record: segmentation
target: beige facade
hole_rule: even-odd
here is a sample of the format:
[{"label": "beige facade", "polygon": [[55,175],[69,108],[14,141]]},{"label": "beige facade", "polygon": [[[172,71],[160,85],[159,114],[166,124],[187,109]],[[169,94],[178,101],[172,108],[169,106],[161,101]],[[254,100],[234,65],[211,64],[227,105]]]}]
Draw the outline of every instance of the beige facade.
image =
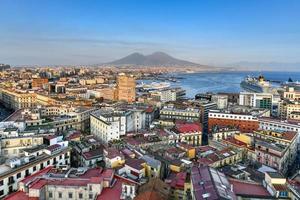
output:
[{"label": "beige facade", "polygon": [[18,156],[22,153],[22,149],[29,148],[39,145],[43,144],[43,138],[42,134],[41,136],[33,135],[35,136],[17,137],[9,138],[5,138],[1,139],[1,155],[5,157],[13,157]]},{"label": "beige facade", "polygon": [[300,112],[300,104],[296,102],[297,103],[281,103],[280,106],[280,117],[284,119],[291,119],[292,113],[299,112]]},{"label": "beige facade", "polygon": [[118,100],[129,102],[134,102],[136,97],[136,85],[135,78],[132,76],[128,76],[124,74],[120,74],[117,78],[117,86]]},{"label": "beige facade", "polygon": [[16,110],[23,108],[30,108],[36,106],[36,94],[34,93],[23,92],[15,91],[7,89],[1,88],[0,91],[0,98],[1,102],[7,107]]}]

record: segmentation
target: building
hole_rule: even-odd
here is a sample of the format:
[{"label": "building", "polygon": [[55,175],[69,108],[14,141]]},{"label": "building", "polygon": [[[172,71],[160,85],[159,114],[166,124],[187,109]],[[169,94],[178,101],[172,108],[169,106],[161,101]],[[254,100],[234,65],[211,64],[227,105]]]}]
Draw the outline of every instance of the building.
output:
[{"label": "building", "polygon": [[217,108],[220,109],[224,109],[228,107],[228,96],[226,95],[214,94],[216,95],[212,95],[211,100],[213,102],[217,104]]},{"label": "building", "polygon": [[257,117],[252,115],[253,114],[237,114],[229,112],[225,112],[216,110],[211,110],[209,113],[209,118],[208,122],[209,132],[212,132],[213,128],[216,126],[222,127],[229,126],[238,128],[241,132],[252,132],[259,129],[259,122]]},{"label": "building", "polygon": [[167,182],[171,182],[169,183],[170,187],[170,196],[169,194],[170,199],[180,200],[178,199],[186,200],[190,199],[191,195],[191,188],[190,173],[184,172],[178,172],[180,173],[172,174],[171,173],[171,177],[167,178]]},{"label": "building", "polygon": [[44,135],[35,135],[31,133],[32,134],[29,133],[28,135],[24,134],[18,134],[18,136],[12,137],[3,137],[2,135],[2,138],[0,142],[1,144],[1,156],[8,158],[17,157],[24,153],[23,150],[28,148],[32,148],[43,144],[44,140]]},{"label": "building", "polygon": [[265,174],[265,178],[264,182],[263,182],[268,191],[272,194],[271,195],[277,199],[286,199],[290,197],[290,192],[287,185],[287,181],[285,177],[283,177],[283,175],[277,172],[266,172]]},{"label": "building", "polygon": [[126,131],[126,118],[127,112],[125,111],[120,111],[112,109],[102,109],[97,111],[96,111],[90,115],[90,126],[91,134],[95,136],[102,141],[106,143],[107,143],[112,140],[119,140],[121,135],[125,135]]},{"label": "building", "polygon": [[207,167],[198,167],[194,166],[192,169],[191,174],[191,188],[192,200],[212,199],[215,200],[237,200],[236,194],[232,191],[232,187],[226,176],[215,169],[205,166]]},{"label": "building", "polygon": [[5,162],[7,163],[0,166],[1,171],[0,172],[0,194],[2,194],[0,197],[1,198],[13,192],[14,191],[18,190],[18,183],[24,178],[29,176],[34,173],[36,173],[42,170],[46,167],[52,165],[70,165],[70,149],[57,144],[47,147],[39,148],[35,148],[26,150],[26,156],[10,159]]},{"label": "building", "polygon": [[200,110],[198,109],[188,107],[186,108],[176,108],[175,106],[171,105],[163,107],[160,111],[160,119],[163,120],[176,120],[195,121],[199,121],[200,119]]},{"label": "building", "polygon": [[[95,137],[91,135],[89,135],[84,137],[79,140],[74,140],[71,142],[72,150],[72,159],[71,157],[72,162],[72,166],[77,167],[94,167],[99,166],[104,159],[104,154],[103,150],[104,148],[102,144]],[[72,135],[70,135],[71,137],[72,139]]]},{"label": "building", "polygon": [[299,112],[300,112],[300,103],[296,102],[281,102],[279,105],[280,114],[280,118],[283,119],[290,119],[292,114],[292,113]]},{"label": "building", "polygon": [[201,115],[200,122],[202,123],[203,127],[205,133],[207,133],[208,129],[208,122],[210,109],[211,110],[217,109],[217,104],[213,102],[207,101],[197,101],[196,104],[197,107],[199,107]]},{"label": "building", "polygon": [[239,128],[227,126],[222,127],[216,126],[212,128],[211,132],[212,140],[216,141],[220,141],[229,138],[227,137],[232,137],[236,134],[241,132],[237,129]]},{"label": "building", "polygon": [[44,88],[42,87],[46,84],[48,84],[48,79],[46,78],[33,78],[32,81],[32,88]]},{"label": "building", "polygon": [[187,122],[177,121],[175,124],[174,131],[177,135],[177,142],[182,142],[193,145],[194,146],[198,146],[202,144],[202,127],[200,123],[198,122]]},{"label": "building", "polygon": [[131,102],[135,102],[136,96],[136,85],[135,78],[132,76],[128,76],[122,73],[118,75],[117,80],[117,92],[118,100],[122,101]]},{"label": "building", "polygon": [[264,130],[262,131],[254,131],[253,134],[255,141],[254,140],[255,146],[255,150],[257,161],[261,163],[272,167],[280,171],[285,174],[289,168],[293,163],[297,155],[297,145],[298,133],[289,131],[290,132],[284,131],[273,131],[269,130],[269,131]]},{"label": "building", "polygon": [[175,101],[181,99],[185,96],[185,90],[184,90],[180,88],[167,88],[169,89],[164,89],[160,90],[150,91],[150,94],[152,98],[154,98],[159,101],[164,102],[168,102]]},{"label": "building", "polygon": [[298,101],[299,103],[300,99],[300,93],[299,91],[295,91],[294,88],[290,87],[288,87],[286,91],[285,91],[283,95],[284,99],[291,101],[297,102]]},{"label": "building", "polygon": [[31,108],[36,106],[36,94],[32,92],[30,92],[19,90],[12,90],[8,89],[0,88],[0,100],[3,104],[6,107],[11,109],[16,110],[24,108]]},{"label": "building", "polygon": [[259,118],[259,128],[263,130],[272,130],[277,131],[275,130],[284,131],[294,131],[299,133],[300,135],[300,121],[296,120],[281,120],[274,118],[270,118],[263,117]]},{"label": "building", "polygon": [[264,93],[255,93],[245,92],[241,92],[239,98],[239,105],[254,107],[259,108],[267,109],[277,111],[279,102],[280,101],[280,97],[278,94]]},{"label": "building", "polygon": [[238,162],[242,161],[243,157],[243,153],[241,150],[229,147],[230,148],[225,148],[221,150],[218,150],[210,146],[202,146],[197,148],[197,155],[198,159],[197,162],[201,165],[209,166],[212,167],[217,168],[238,163]]},{"label": "building", "polygon": [[22,199],[26,200],[35,199],[53,200],[58,199],[95,199],[99,200],[114,199],[128,199],[133,200],[136,194],[136,182],[115,177],[114,170],[110,169],[92,168],[88,169],[84,168],[52,167],[50,166],[38,173],[29,176],[20,182],[18,191],[4,198],[7,200]]}]

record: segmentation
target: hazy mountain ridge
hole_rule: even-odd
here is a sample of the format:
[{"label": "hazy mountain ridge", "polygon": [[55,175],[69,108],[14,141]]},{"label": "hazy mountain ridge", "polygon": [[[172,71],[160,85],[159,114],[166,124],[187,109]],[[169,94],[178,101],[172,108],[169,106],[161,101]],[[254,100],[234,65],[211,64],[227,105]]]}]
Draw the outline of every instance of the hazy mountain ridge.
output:
[{"label": "hazy mountain ridge", "polygon": [[163,52],[155,52],[149,55],[144,55],[140,53],[134,53],[120,59],[108,63],[106,64],[119,65],[136,65],[155,66],[170,66],[174,65],[189,66],[201,66],[201,64],[199,64],[183,60],[177,59]]}]

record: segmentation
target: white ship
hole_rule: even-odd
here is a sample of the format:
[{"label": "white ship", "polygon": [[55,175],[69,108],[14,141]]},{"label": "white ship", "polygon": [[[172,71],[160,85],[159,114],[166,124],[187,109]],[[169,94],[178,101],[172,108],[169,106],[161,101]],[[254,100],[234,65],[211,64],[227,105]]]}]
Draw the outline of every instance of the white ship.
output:
[{"label": "white ship", "polygon": [[168,82],[153,82],[149,84],[146,84],[142,82],[136,86],[138,87],[136,88],[140,88],[146,90],[157,90],[164,89],[170,87],[171,84]]}]

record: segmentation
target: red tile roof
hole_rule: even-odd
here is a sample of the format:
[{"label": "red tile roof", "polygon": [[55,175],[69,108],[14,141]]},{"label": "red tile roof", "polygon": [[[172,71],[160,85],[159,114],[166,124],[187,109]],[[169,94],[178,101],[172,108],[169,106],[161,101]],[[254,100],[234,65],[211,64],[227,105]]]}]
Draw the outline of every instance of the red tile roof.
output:
[{"label": "red tile roof", "polygon": [[103,156],[103,150],[102,148],[98,148],[96,149],[91,150],[87,152],[84,152],[83,154],[84,158],[88,160],[90,159],[97,158],[101,156]]},{"label": "red tile roof", "polygon": [[144,111],[147,113],[149,113],[153,112],[154,108],[151,106],[150,106]]},{"label": "red tile roof", "polygon": [[104,188],[102,192],[98,195],[97,200],[116,200],[120,199],[120,198],[122,191],[122,185],[123,183],[130,184],[136,184],[132,182],[128,182],[128,181],[121,178],[115,178],[116,180],[116,182],[112,187]]},{"label": "red tile roof", "polygon": [[297,134],[297,132],[296,132],[288,131],[290,132],[285,132],[282,134],[282,138],[286,140],[292,141],[296,136]]},{"label": "red tile roof", "polygon": [[59,136],[56,135],[48,135],[43,138],[50,140],[55,138]]},{"label": "red tile roof", "polygon": [[48,147],[47,146],[47,150],[51,151],[51,152],[61,147],[59,144],[55,144],[53,145],[52,145]]},{"label": "red tile roof", "polygon": [[235,179],[229,179],[229,181],[233,186],[233,190],[237,195],[242,196],[246,196],[263,197],[269,197],[273,196],[263,187],[263,185],[255,183],[251,183]]},{"label": "red tile roof", "polygon": [[20,191],[13,193],[5,197],[3,200],[28,200],[30,199],[26,193],[21,191]]},{"label": "red tile roof", "polygon": [[170,185],[173,188],[180,189],[184,189],[184,184],[186,179],[187,173],[185,172],[180,172],[175,175],[177,176],[173,178]]},{"label": "red tile roof", "polygon": [[26,184],[28,183],[36,177],[38,177],[48,173],[49,171],[53,169],[53,166],[48,166],[50,167],[47,167],[43,169],[36,173],[32,174],[32,175],[25,178],[21,181],[22,183]]},{"label": "red tile roof", "polygon": [[125,164],[133,168],[138,170],[142,170],[144,167],[141,165],[146,162],[145,161],[141,159],[132,159],[128,158],[130,159],[126,159]]},{"label": "red tile roof", "polygon": [[188,133],[197,132],[201,132],[202,130],[201,124],[196,122],[192,123],[183,122],[185,123],[180,122],[176,122],[175,126],[175,130],[176,130],[180,133]]},{"label": "red tile roof", "polygon": [[75,132],[71,134],[66,138],[69,140],[70,140],[81,137],[81,133],[79,132]]}]

